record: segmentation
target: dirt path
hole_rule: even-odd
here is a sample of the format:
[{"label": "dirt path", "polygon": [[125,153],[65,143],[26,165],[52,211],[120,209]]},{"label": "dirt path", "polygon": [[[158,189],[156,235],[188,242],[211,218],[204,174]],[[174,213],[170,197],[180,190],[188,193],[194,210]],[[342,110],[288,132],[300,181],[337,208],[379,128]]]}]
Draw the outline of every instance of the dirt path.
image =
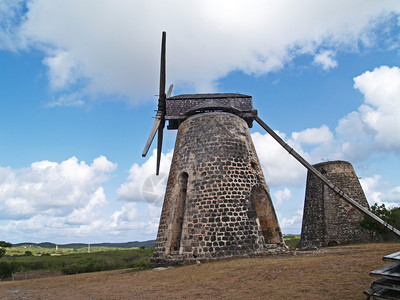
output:
[{"label": "dirt path", "polygon": [[400,251],[400,243],[396,244],[377,244],[332,248],[318,253],[298,254],[294,256],[266,257],[230,260],[158,270],[134,271],[129,269],[103,272],[35,279],[11,282],[0,282],[0,299],[159,299],[272,299],[364,299],[363,290],[367,289],[373,280],[368,274],[372,270],[388,264],[382,261],[382,256],[391,253]]}]

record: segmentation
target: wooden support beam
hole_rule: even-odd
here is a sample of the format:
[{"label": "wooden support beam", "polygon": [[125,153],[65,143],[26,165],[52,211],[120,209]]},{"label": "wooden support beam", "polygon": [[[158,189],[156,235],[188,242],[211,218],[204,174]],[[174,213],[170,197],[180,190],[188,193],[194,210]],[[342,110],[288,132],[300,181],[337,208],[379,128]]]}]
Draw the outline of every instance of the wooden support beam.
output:
[{"label": "wooden support beam", "polygon": [[255,119],[275,140],[297,160],[305,167],[322,181],[326,185],[343,199],[362,213],[370,217],[374,221],[379,224],[380,224],[400,237],[400,231],[380,218],[364,207],[347,195],[332,183],[315,168],[309,163],[301,156],[291,147],[286,143],[265,123],[257,116]]}]

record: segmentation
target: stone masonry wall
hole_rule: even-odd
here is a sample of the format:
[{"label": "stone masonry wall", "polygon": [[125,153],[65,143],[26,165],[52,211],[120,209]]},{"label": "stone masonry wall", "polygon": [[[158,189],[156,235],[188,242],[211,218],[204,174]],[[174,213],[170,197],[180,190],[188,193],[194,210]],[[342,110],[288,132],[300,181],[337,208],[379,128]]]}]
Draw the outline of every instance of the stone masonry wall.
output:
[{"label": "stone masonry wall", "polygon": [[[363,243],[371,241],[372,237],[371,233],[361,227],[360,222],[364,216],[361,213],[341,198],[310,172],[308,171],[304,209],[300,247],[318,246],[317,247],[341,244],[350,244]],[[368,208],[368,203],[353,167],[350,163],[343,161],[332,161],[314,165],[314,167],[330,180],[335,185],[353,199],[363,206]]]},{"label": "stone masonry wall", "polygon": [[284,249],[284,244],[281,232],[260,165],[246,122],[235,114],[217,112],[194,115],[179,126],[159,227],[152,263],[160,265],[167,265],[263,252],[272,249]]}]

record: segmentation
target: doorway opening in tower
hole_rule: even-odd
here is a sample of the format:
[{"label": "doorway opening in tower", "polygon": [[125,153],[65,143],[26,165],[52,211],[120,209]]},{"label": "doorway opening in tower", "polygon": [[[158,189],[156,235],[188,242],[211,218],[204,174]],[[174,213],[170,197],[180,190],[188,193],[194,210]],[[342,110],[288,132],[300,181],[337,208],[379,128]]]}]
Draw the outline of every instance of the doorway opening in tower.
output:
[{"label": "doorway opening in tower", "polygon": [[178,254],[180,249],[182,230],[186,200],[187,188],[188,178],[188,174],[185,172],[179,176],[178,181],[178,194],[176,200],[174,212],[174,216],[172,226],[172,232],[170,248],[170,254]]},{"label": "doorway opening in tower", "polygon": [[277,218],[275,216],[275,212],[270,198],[266,191],[261,187],[254,187],[251,194],[251,199],[254,205],[256,211],[257,217],[257,223],[261,228],[265,243],[268,244],[280,244],[282,239]]}]

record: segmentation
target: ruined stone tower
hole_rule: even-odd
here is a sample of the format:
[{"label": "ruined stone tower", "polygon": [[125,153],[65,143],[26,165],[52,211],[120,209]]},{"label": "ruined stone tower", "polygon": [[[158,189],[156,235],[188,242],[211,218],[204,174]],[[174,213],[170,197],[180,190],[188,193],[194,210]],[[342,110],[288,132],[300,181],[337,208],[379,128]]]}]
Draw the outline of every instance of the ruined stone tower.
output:
[{"label": "ruined stone tower", "polygon": [[[346,202],[336,194],[314,175],[309,171],[307,177],[306,191],[305,198],[301,238],[300,247],[325,246],[343,244],[351,244],[367,242],[371,241],[371,234],[360,226],[360,222],[363,217],[362,213]],[[315,168],[324,175],[327,179],[360,204],[368,209],[368,203],[355,172],[351,164],[344,161],[332,161],[314,165]]]},{"label": "ruined stone tower", "polygon": [[165,119],[169,121],[169,129],[178,129],[177,137],[159,226],[153,261],[159,265],[166,265],[225,257],[258,253],[277,248],[281,249],[284,245],[280,228],[256,152],[250,136],[249,128],[252,124],[253,118],[252,100],[250,96],[235,94],[199,94],[195,95],[183,95],[167,98]]}]

